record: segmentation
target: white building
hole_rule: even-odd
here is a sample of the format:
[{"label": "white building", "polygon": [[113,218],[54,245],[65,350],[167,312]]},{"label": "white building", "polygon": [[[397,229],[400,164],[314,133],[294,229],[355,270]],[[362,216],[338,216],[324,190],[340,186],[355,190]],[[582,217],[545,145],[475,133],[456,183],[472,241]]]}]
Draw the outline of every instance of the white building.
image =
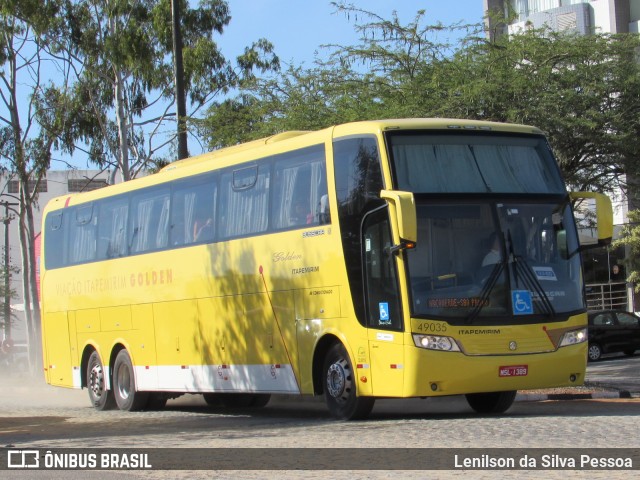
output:
[{"label": "white building", "polygon": [[[539,28],[546,26],[556,31],[572,30],[582,34],[597,33],[624,33],[629,32],[638,33],[640,24],[640,0],[483,0],[485,14],[489,14],[488,20],[490,31],[499,33],[515,33],[520,30],[530,27]],[[491,17],[490,12],[501,12],[508,16],[510,12],[516,15],[516,20],[507,25],[497,25],[495,18]]]}]

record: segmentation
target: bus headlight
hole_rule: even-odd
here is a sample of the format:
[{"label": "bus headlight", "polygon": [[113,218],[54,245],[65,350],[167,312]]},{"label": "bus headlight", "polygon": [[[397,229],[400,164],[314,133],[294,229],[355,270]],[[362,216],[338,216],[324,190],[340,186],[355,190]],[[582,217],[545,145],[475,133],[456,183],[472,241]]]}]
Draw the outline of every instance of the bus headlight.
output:
[{"label": "bus headlight", "polygon": [[587,332],[587,328],[581,328],[581,329],[570,331],[564,334],[560,343],[560,347],[578,344],[587,341],[588,337]]},{"label": "bus headlight", "polygon": [[427,349],[441,351],[455,351],[459,352],[460,350],[457,344],[453,338],[444,336],[413,334],[414,342],[417,347]]}]

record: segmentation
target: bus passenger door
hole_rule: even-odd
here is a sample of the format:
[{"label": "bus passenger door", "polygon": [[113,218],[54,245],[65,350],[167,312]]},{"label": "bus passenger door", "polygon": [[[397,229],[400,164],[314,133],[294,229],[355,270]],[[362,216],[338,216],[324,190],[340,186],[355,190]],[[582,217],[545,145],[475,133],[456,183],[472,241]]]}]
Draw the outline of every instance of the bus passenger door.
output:
[{"label": "bus passenger door", "polygon": [[366,312],[367,320],[372,388],[374,396],[400,396],[403,390],[404,370],[403,325],[400,303],[395,256],[391,249],[392,245],[388,211],[386,206],[373,211],[364,218],[362,236]]}]

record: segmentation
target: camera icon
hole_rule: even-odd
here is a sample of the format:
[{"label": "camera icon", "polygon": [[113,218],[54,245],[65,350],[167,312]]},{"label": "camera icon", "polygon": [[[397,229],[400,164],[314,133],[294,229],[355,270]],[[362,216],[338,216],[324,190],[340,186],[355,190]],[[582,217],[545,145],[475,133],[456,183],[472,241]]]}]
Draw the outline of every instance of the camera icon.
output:
[{"label": "camera icon", "polygon": [[7,453],[7,467],[11,469],[20,469],[39,468],[40,464],[39,454],[39,450],[9,450]]}]

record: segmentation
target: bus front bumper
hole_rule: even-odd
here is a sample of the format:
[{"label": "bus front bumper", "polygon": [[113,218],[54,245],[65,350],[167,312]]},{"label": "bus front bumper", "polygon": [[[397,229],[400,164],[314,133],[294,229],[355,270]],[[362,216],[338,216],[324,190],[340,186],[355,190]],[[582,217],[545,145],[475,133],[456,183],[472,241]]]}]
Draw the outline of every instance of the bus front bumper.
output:
[{"label": "bus front bumper", "polygon": [[459,352],[442,352],[419,349],[410,349],[406,363],[404,397],[418,397],[452,395],[471,393],[522,390],[582,385],[584,381],[587,355],[587,342],[580,344],[562,347],[555,351],[537,354],[468,356]]}]

